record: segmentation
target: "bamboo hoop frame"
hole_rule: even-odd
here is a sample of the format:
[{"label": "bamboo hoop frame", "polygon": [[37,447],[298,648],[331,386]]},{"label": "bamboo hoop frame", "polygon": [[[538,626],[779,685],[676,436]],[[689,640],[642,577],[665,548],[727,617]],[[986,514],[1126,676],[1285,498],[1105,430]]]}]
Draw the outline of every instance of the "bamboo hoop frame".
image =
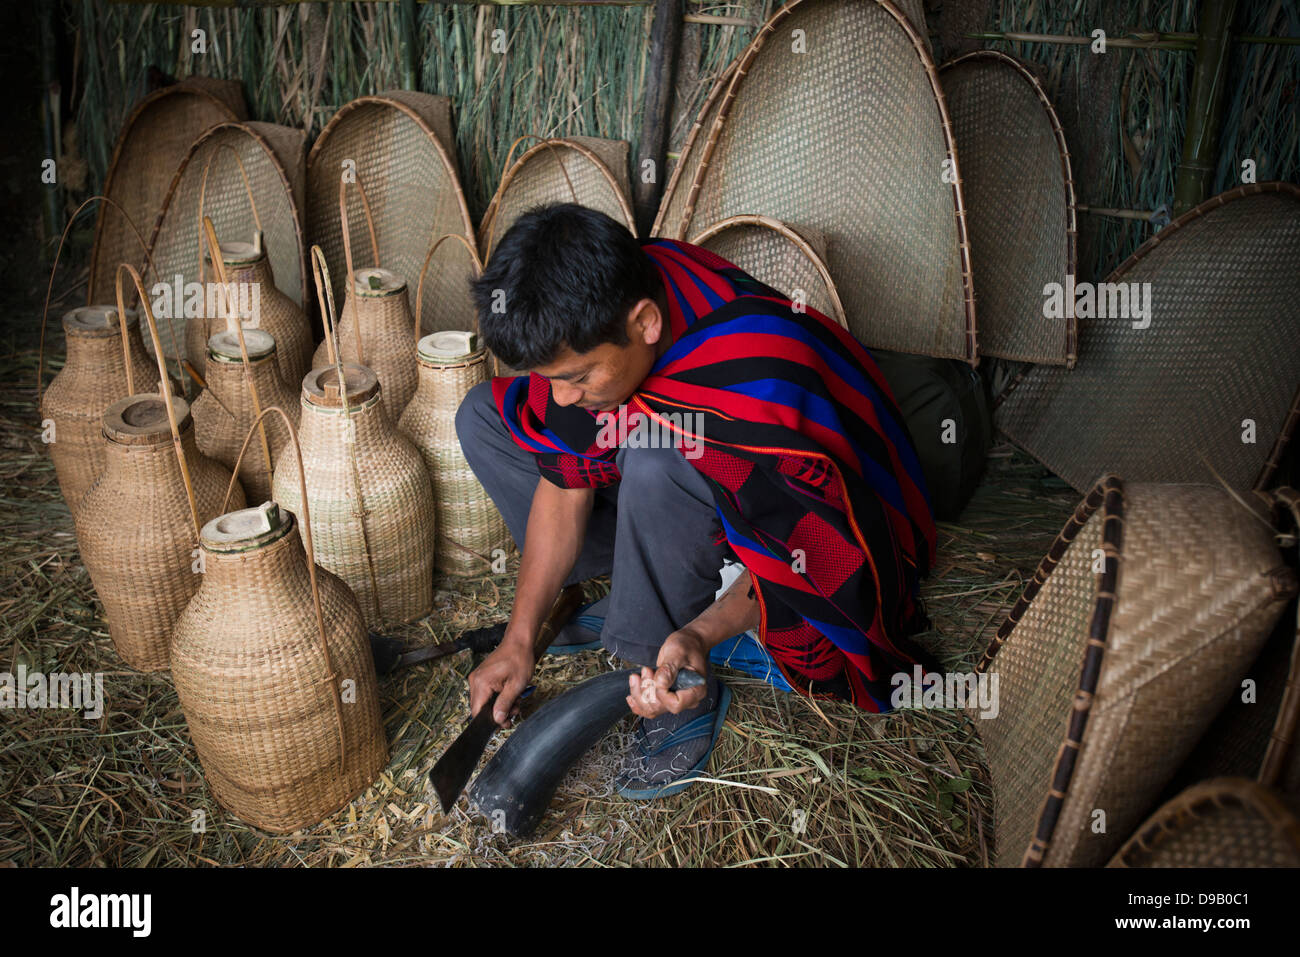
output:
[{"label": "bamboo hoop frame", "polygon": [[824,283],[832,302],[835,322],[848,331],[847,318],[832,276],[816,250],[792,227],[772,217],[749,214],[741,214],[722,219],[708,227],[689,241],[694,245],[704,245],[707,241],[732,228],[743,226],[753,226],[767,229],[783,237],[796,247],[811,263]]},{"label": "bamboo hoop frame", "polygon": [[[1277,786],[1293,748],[1300,723],[1300,604],[1297,608],[1296,637],[1282,699],[1258,773],[1258,781],[1268,787]],[[1271,493],[1275,510],[1289,512],[1296,529],[1300,532],[1300,493],[1289,487],[1282,487]]]},{"label": "bamboo hoop frame", "polygon": [[[448,239],[456,239],[464,246],[469,253],[477,276],[481,276],[483,269],[483,265],[473,245],[464,237],[459,234],[451,233],[440,237],[435,241],[427,254],[418,276],[416,291],[416,306],[414,312],[414,335],[417,346],[421,336],[422,289],[428,268],[438,248]],[[474,317],[474,332],[479,332],[479,323],[477,313]]]},{"label": "bamboo hoop frame", "polygon": [[1021,861],[1023,867],[1041,867],[1065,802],[1082,745],[1099,678],[1117,594],[1116,582],[1123,553],[1124,492],[1121,479],[1116,474],[1106,474],[1099,479],[1075,511],[1044,557],[1007,618],[999,628],[975,670],[977,674],[985,674],[1001,647],[1010,635],[1079,532],[1100,506],[1103,518],[1101,549],[1104,554],[1104,569],[1099,575],[1086,649],[1065,737],[1057,752],[1051,781],[1039,813],[1035,834]]},{"label": "bamboo hoop frame", "polygon": [[[346,773],[346,738],[338,677],[329,648],[326,628],[323,615],[316,569],[315,553],[310,520],[310,508],[306,491],[304,466],[297,432],[289,415],[280,406],[271,406],[258,412],[248,430],[236,460],[221,508],[221,514],[226,513],[244,455],[255,430],[261,431],[265,442],[265,432],[262,420],[269,412],[278,413],[287,427],[297,459],[299,486],[303,512],[302,531],[306,554],[313,603],[324,667],[321,683],[331,686],[338,735],[341,772]],[[244,348],[241,334],[241,351]]]},{"label": "bamboo hoop frame", "polygon": [[[339,200],[342,235],[346,265],[345,305],[348,298],[352,298],[355,304],[356,292],[354,286],[355,279],[346,196],[347,178],[341,175],[339,186]],[[380,265],[376,231],[371,208],[359,172],[354,171],[355,182],[365,214],[375,267],[379,269]],[[354,320],[356,324],[357,351],[359,364],[365,365],[362,337],[360,310],[354,304]],[[345,390],[347,385],[340,380]]]},{"label": "bamboo hoop frame", "polygon": [[[974,367],[979,363],[976,335],[975,297],[970,245],[957,151],[945,98],[928,45],[908,19],[890,0],[871,0],[892,17],[905,32],[927,76],[940,118],[941,130],[953,174],[952,188],[963,286],[963,307],[966,323],[966,361]],[[704,144],[704,152],[693,177],[683,213],[679,235],[688,232],[718,141],[744,79],[767,40],[792,13],[806,3],[827,2],[827,0],[791,0],[772,15],[741,55],[736,64],[720,107]]]},{"label": "bamboo hoop frame", "polygon": [[[937,69],[940,76],[949,69],[965,62],[981,60],[1009,65],[1028,82],[1039,100],[1048,118],[1057,142],[1066,196],[1067,274],[1074,276],[1077,272],[1078,208],[1070,152],[1058,114],[1037,77],[1022,61],[999,51],[989,50],[976,50],[947,61]],[[1077,364],[1078,330],[1074,301],[1066,303],[1066,369],[1072,368]]]}]

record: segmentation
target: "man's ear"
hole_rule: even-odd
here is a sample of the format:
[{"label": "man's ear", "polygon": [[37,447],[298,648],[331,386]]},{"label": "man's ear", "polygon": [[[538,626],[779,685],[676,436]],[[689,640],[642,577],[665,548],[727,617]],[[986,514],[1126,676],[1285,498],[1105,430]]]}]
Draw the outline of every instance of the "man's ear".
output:
[{"label": "man's ear", "polygon": [[632,308],[629,315],[629,337],[639,340],[647,345],[655,345],[663,334],[663,316],[656,302],[649,297],[637,302]]}]

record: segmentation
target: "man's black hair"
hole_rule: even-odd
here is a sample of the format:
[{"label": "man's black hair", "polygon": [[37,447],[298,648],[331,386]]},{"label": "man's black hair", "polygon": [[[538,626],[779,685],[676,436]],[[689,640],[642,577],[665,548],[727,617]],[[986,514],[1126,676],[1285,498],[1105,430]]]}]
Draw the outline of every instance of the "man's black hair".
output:
[{"label": "man's black hair", "polygon": [[522,371],[552,362],[565,346],[582,354],[606,342],[624,346],[628,341],[626,322],[628,310],[641,299],[658,297],[661,285],[656,267],[627,227],[602,212],[570,203],[534,207],[518,218],[500,240],[481,276],[471,286],[485,344],[506,364]]}]

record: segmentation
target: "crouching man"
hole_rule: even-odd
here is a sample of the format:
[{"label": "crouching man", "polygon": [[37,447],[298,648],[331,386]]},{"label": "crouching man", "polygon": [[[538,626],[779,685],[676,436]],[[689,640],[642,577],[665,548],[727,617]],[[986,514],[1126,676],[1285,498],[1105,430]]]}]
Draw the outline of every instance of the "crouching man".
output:
[{"label": "crouching man", "polygon": [[[522,554],[513,611],[502,643],[468,678],[475,713],[497,692],[494,718],[505,723],[536,666],[531,646],[562,586],[610,573],[611,593],[561,629],[552,651],[602,644],[611,654],[641,668],[629,681],[628,705],[641,719],[618,789],[629,798],[652,798],[677,792],[705,767],[730,696],[709,671],[710,648],[752,627],[791,686],[806,694],[847,699],[870,711],[888,711],[891,674],[933,664],[908,637],[923,625],[915,590],[934,558],[935,528],[919,463],[889,388],[869,354],[842,328],[700,247],[669,240],[638,241],[614,219],[580,206],[559,203],[525,213],[504,235],[474,289],[483,338],[502,362],[530,374],[483,384],[470,391],[457,414],[457,433],[471,467],[501,512]],[[742,563],[746,572],[715,601],[726,559]],[[709,677],[704,687],[669,691],[683,667]]]}]

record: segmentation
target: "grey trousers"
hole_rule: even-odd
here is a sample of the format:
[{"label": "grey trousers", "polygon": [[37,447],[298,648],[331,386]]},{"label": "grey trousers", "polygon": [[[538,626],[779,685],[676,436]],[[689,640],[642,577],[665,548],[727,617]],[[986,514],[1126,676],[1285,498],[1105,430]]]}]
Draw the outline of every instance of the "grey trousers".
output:
[{"label": "grey trousers", "polygon": [[[632,664],[655,666],[662,641],[713,603],[724,558],[729,554],[708,483],[677,449],[620,449],[617,458],[622,481],[598,490],[579,557],[566,585],[609,573],[613,584],[601,643],[612,654]],[[518,547],[523,551],[530,507],[540,476],[533,454],[515,444],[496,408],[488,382],[472,388],[456,413],[456,431],[468,463],[501,513]]]}]

